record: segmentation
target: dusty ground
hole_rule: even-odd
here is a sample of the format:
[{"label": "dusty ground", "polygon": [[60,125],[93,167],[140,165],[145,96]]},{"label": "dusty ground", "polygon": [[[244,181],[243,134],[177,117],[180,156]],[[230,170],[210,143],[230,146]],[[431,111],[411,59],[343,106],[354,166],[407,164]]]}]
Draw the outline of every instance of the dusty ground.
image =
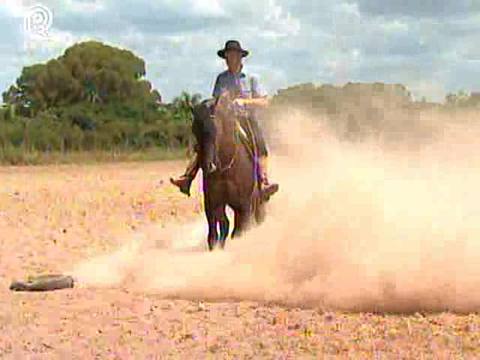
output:
[{"label": "dusty ground", "polygon": [[476,315],[459,315],[444,313],[428,315],[414,314],[407,316],[339,313],[310,309],[283,308],[279,306],[249,302],[228,302],[206,303],[200,301],[172,300],[130,289],[127,283],[117,286],[92,289],[77,288],[48,293],[11,293],[8,289],[11,280],[49,271],[61,271],[85,259],[114,250],[146,224],[181,222],[201,216],[201,204],[196,196],[189,199],[176,193],[167,182],[169,176],[180,171],[184,163],[164,162],[156,163],[20,168],[0,168],[0,358],[15,359],[74,359],[109,358],[128,359],[159,358],[334,358],[398,358],[425,359],[480,358],[480,317]]}]

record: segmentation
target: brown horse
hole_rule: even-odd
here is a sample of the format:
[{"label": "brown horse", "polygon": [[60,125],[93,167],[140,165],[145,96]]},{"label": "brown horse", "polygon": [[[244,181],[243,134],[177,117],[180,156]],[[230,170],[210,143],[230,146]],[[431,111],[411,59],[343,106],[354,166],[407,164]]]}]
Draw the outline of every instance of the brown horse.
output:
[{"label": "brown horse", "polygon": [[[218,243],[222,249],[229,234],[230,223],[226,213],[226,205],[234,211],[234,229],[231,237],[236,237],[245,231],[250,225],[253,218],[259,223],[263,221],[265,217],[264,202],[260,200],[256,161],[257,157],[256,150],[251,151],[240,139],[239,116],[233,104],[231,95],[226,93],[219,97],[215,105],[213,100],[207,100],[196,106],[193,110],[193,129],[199,145],[201,164],[203,176],[205,213],[208,221],[208,244],[209,250],[213,250]],[[243,128],[248,132],[248,122],[243,121]],[[250,133],[250,139],[254,140],[254,136]]]}]

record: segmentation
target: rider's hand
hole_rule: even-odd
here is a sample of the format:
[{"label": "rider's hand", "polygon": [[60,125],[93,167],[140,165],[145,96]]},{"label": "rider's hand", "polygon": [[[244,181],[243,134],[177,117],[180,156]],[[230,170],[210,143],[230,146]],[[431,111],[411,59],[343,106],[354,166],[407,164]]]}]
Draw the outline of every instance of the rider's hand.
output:
[{"label": "rider's hand", "polygon": [[241,105],[239,106],[248,105],[255,106],[264,107],[268,106],[270,100],[266,97],[261,97],[259,98],[238,98],[233,101],[235,105]]},{"label": "rider's hand", "polygon": [[234,104],[238,106],[242,106],[246,104],[246,103],[245,99],[241,98],[236,98],[233,102]]}]

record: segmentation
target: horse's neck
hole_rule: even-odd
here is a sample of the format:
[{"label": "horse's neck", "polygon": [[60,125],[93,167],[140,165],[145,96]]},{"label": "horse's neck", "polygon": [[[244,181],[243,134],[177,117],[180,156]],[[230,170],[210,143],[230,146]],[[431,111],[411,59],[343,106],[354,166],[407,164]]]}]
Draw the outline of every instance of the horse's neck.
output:
[{"label": "horse's neck", "polygon": [[222,160],[228,159],[232,157],[235,151],[236,144],[235,131],[235,119],[223,119],[219,123],[217,129],[217,142],[216,140],[217,150],[218,154]]}]

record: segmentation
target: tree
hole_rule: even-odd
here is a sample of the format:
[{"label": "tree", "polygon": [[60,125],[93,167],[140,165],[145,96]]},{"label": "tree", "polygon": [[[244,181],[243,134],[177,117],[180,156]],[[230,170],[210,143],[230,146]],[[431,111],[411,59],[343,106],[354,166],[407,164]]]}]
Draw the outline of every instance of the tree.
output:
[{"label": "tree", "polygon": [[175,111],[174,120],[177,122],[183,122],[191,120],[191,111],[194,106],[200,103],[201,98],[201,94],[194,94],[192,95],[184,91],[180,96],[174,98],[172,105]]},{"label": "tree", "polygon": [[27,115],[37,113],[42,110],[86,101],[92,103],[105,103],[135,99],[150,103],[156,103],[161,98],[158,90],[154,92],[150,83],[144,79],[145,73],[145,62],[130,51],[116,48],[94,41],[89,41],[74,45],[66,50],[64,54],[43,64],[37,64],[23,68],[22,72],[15,85],[11,86],[3,95],[4,102],[8,104],[18,103]]},{"label": "tree", "polygon": [[450,93],[446,95],[445,102],[447,106],[454,107],[463,107],[468,106],[469,102],[470,96],[465,90],[461,90],[456,93]]}]

